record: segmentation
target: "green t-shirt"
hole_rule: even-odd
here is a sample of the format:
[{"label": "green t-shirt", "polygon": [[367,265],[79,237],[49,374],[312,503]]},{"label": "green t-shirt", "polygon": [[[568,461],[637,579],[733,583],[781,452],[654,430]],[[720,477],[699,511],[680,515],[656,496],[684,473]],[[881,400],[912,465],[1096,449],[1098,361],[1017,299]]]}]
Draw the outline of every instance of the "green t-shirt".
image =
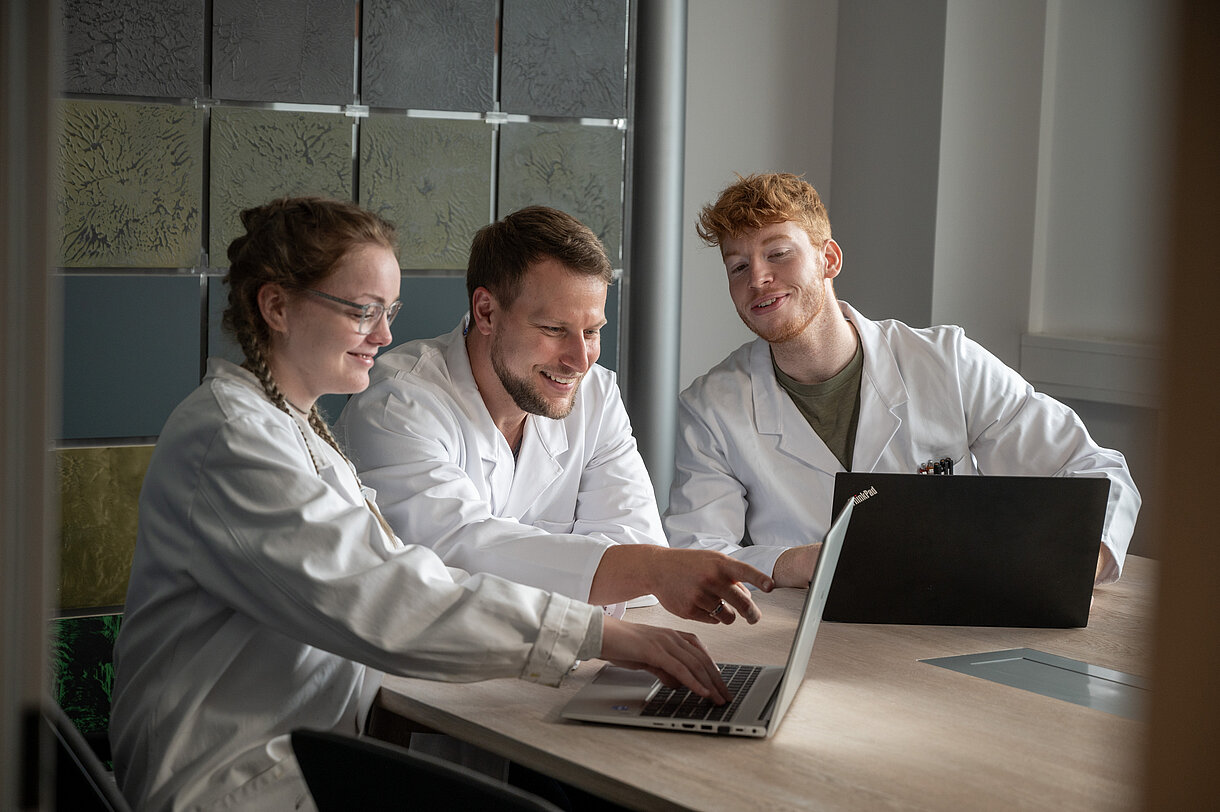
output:
[{"label": "green t-shirt", "polygon": [[863,365],[863,347],[858,341],[855,356],[843,370],[827,381],[815,384],[805,384],[796,381],[780,370],[773,359],[773,367],[777,380],[813,429],[845,468],[850,472],[858,420],[860,383]]}]

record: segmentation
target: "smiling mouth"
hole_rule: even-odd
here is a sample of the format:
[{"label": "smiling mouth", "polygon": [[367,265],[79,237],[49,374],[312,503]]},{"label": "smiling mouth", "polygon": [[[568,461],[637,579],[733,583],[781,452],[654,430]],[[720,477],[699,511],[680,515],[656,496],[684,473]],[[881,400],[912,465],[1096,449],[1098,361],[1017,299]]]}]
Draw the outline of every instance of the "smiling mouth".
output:
[{"label": "smiling mouth", "polygon": [[563,386],[570,386],[575,384],[580,379],[579,375],[563,377],[542,370],[542,375],[548,379]]},{"label": "smiling mouth", "polygon": [[785,297],[781,296],[774,296],[756,303],[752,307],[753,310],[759,310],[769,308]]}]

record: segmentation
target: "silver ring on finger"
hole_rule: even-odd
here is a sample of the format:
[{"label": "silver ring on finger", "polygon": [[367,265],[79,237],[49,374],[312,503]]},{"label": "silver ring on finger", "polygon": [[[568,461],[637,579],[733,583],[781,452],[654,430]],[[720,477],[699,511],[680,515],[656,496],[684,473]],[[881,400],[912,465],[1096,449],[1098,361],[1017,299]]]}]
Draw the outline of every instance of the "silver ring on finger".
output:
[{"label": "silver ring on finger", "polygon": [[724,610],[726,605],[724,601],[720,600],[716,608],[708,612],[709,616],[716,617]]}]

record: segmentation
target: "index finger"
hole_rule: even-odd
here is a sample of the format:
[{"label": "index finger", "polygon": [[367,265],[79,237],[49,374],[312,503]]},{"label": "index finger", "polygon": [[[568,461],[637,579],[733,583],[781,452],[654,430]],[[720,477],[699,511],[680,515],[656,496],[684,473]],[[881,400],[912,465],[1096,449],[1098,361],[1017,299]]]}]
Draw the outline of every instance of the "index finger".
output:
[{"label": "index finger", "polygon": [[770,592],[774,587],[774,581],[771,577],[754,567],[739,560],[730,558],[726,572],[734,581],[752,584],[764,592]]},{"label": "index finger", "polygon": [[671,653],[686,670],[690,679],[683,679],[683,675],[670,671],[671,675],[677,678],[689,688],[697,693],[704,694],[710,699],[719,704],[730,700],[731,696],[721,676],[719,668],[702,642],[697,636],[686,632],[678,632],[678,651]]}]

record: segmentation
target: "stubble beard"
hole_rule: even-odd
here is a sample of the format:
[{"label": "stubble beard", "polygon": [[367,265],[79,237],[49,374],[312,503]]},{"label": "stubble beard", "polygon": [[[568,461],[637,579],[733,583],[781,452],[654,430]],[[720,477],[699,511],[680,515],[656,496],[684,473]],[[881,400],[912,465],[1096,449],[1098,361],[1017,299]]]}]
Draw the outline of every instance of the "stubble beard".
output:
[{"label": "stubble beard", "polygon": [[527,413],[558,420],[565,418],[571,413],[575,404],[576,390],[566,402],[558,406],[543,396],[533,382],[515,375],[509,370],[504,360],[499,341],[493,338],[490,354],[490,360],[500,382],[518,408]]},{"label": "stubble beard", "polygon": [[782,344],[803,335],[822,310],[825,303],[825,296],[815,299],[803,292],[800,301],[795,303],[800,310],[788,320],[769,329],[760,328],[738,309],[738,315],[749,329],[770,344]]}]

